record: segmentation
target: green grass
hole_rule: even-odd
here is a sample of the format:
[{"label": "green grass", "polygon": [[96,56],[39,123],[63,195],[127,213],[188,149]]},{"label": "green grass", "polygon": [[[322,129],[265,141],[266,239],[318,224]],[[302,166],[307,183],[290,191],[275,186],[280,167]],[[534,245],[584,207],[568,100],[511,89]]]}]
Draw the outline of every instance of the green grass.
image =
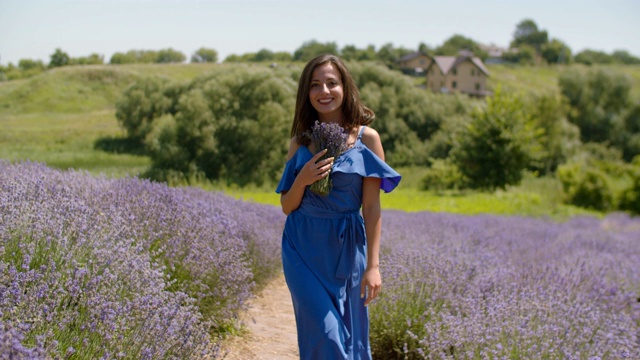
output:
[{"label": "green grass", "polygon": [[140,174],[146,170],[150,164],[149,158],[143,156],[128,154],[108,152],[95,148],[96,142],[101,139],[108,139],[124,135],[123,131],[118,127],[113,110],[71,114],[41,113],[18,115],[0,116],[0,126],[3,130],[0,136],[0,158],[12,161],[26,160],[45,163],[49,166],[62,169],[77,169],[86,170],[92,173],[117,177]]},{"label": "green grass", "polygon": [[[486,66],[490,73],[487,83],[488,89],[493,90],[499,85],[506,91],[537,95],[552,93],[556,93],[559,91],[558,80],[559,75],[568,68],[564,65],[544,66],[527,66],[500,64],[491,64]],[[634,99],[640,99],[640,66],[634,65],[597,65],[590,68],[594,68],[604,68],[627,75],[631,81],[632,86],[630,96]],[[589,68],[583,65],[570,65]]]},{"label": "green grass", "polygon": [[541,66],[536,67],[530,66],[504,65],[495,65],[487,65],[490,75],[487,82],[487,87],[491,90],[495,90],[498,86],[502,87],[503,91],[512,92],[522,92],[526,94],[541,95],[539,94],[556,93],[559,91],[558,82],[558,75],[566,68],[562,66],[547,67]]},{"label": "green grass", "polygon": [[[600,217],[602,213],[560,203],[561,194],[556,180],[551,178],[535,178],[531,176],[526,178],[520,185],[506,190],[493,193],[488,193],[468,191],[462,192],[445,192],[423,191],[409,185],[404,186],[404,180],[398,188],[390,193],[381,195],[381,204],[383,209],[392,209],[410,212],[426,211],[435,212],[446,212],[470,215],[483,214],[514,215],[550,218],[561,221],[576,215],[586,215]],[[243,189],[219,187],[208,185],[210,189],[224,192],[236,198],[254,202],[279,206],[279,196],[271,189]],[[415,177],[415,173],[420,173],[415,169],[399,169],[402,176]]]}]

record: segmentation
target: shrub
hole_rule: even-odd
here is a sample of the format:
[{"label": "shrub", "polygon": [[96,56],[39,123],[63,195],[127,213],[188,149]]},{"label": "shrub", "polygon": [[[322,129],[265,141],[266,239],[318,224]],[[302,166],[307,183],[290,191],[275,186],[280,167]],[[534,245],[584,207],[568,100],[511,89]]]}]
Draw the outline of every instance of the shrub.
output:
[{"label": "shrub", "polygon": [[625,210],[635,214],[640,215],[640,154],[634,158],[632,165],[634,167],[632,171],[630,171],[632,180],[631,184],[629,187],[622,191],[620,199],[619,207],[621,210]]},{"label": "shrub", "polygon": [[497,89],[493,98],[487,100],[486,109],[478,108],[472,115],[472,120],[465,130],[460,133],[451,154],[453,162],[467,179],[470,187],[488,190],[492,190],[518,184],[522,178],[523,170],[527,168],[533,155],[533,150],[536,146],[540,132],[525,109],[520,98],[514,95],[507,94]]},{"label": "shrub", "polygon": [[147,77],[136,82],[125,90],[122,96],[116,103],[116,117],[121,126],[126,130],[129,138],[143,140],[151,130],[154,119],[163,115],[171,109],[172,100],[166,92],[170,88],[170,84],[168,80],[157,77]]},{"label": "shrub", "polygon": [[613,194],[608,183],[606,175],[598,168],[576,164],[565,164],[558,168],[557,175],[562,185],[565,196],[565,202],[578,206],[602,211],[611,210],[613,207]]},{"label": "shrub", "polygon": [[434,159],[432,164],[428,169],[422,180],[421,187],[426,190],[436,190],[459,189],[464,187],[464,176],[457,167],[457,166],[447,159],[444,160],[440,159]]}]

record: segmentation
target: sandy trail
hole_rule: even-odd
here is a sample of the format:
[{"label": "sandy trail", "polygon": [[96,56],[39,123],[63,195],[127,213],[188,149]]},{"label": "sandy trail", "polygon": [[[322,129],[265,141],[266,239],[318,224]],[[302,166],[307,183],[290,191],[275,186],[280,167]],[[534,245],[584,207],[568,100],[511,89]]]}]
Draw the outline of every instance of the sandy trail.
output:
[{"label": "sandy trail", "polygon": [[242,336],[234,337],[224,341],[222,345],[223,360],[250,360],[254,359],[275,360],[295,360],[299,359],[297,344],[297,334],[290,293],[285,282],[284,275],[280,274],[259,293],[255,298],[250,301],[248,311],[241,315],[241,320],[245,325],[247,333]]}]

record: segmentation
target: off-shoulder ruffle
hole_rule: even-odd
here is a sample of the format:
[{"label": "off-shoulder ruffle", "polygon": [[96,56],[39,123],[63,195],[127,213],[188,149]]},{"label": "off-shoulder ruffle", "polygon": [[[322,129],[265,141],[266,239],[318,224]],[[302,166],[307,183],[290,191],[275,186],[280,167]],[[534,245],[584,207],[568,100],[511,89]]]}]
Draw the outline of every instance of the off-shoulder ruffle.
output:
[{"label": "off-shoulder ruffle", "polygon": [[[333,172],[352,173],[356,173],[363,177],[373,177],[382,179],[380,188],[386,193],[390,192],[397,187],[401,179],[401,175],[392,168],[362,143],[358,143],[356,146],[348,150],[339,156],[335,161],[332,170]],[[306,147],[300,146],[292,158],[287,162],[281,179],[276,190],[277,194],[288,190],[292,186],[296,176],[309,159],[313,156]]]},{"label": "off-shoulder ruffle", "polygon": [[287,161],[280,181],[276,190],[276,193],[280,194],[283,191],[288,191],[292,186],[297,175],[302,168],[306,162],[310,160],[312,156],[306,147],[300,146],[295,153],[292,158]]},{"label": "off-shoulder ruffle", "polygon": [[358,144],[353,148],[348,150],[335,160],[332,172],[356,173],[364,177],[373,177],[382,179],[380,188],[386,193],[390,192],[395,189],[401,180],[401,175],[397,172],[367,147],[363,144]]}]

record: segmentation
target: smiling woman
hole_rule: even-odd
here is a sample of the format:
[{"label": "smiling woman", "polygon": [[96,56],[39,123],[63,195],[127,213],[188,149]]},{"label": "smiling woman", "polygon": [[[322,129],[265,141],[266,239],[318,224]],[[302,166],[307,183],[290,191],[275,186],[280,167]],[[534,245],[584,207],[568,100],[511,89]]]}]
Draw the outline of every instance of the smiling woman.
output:
[{"label": "smiling woman", "polygon": [[[384,162],[384,153],[378,132],[366,126],[374,119],[374,113],[361,103],[356,85],[341,59],[332,55],[322,55],[313,59],[305,66],[300,79],[287,163],[276,192],[281,194],[281,207],[287,216],[282,241],[282,256],[285,278],[292,297],[298,333],[298,345],[301,359],[371,359],[369,336],[368,304],[377,297],[381,290],[382,284],[379,268],[379,254],[381,227],[380,190],[393,191],[402,177]],[[310,144],[309,137],[303,135],[310,132],[314,123],[320,126],[336,127],[346,136],[337,136],[345,149],[353,143],[347,151],[324,158],[328,149],[309,149],[309,145],[318,146],[317,142]],[[313,184],[327,178],[331,173],[333,185],[327,194],[317,194],[309,189]]]}]

